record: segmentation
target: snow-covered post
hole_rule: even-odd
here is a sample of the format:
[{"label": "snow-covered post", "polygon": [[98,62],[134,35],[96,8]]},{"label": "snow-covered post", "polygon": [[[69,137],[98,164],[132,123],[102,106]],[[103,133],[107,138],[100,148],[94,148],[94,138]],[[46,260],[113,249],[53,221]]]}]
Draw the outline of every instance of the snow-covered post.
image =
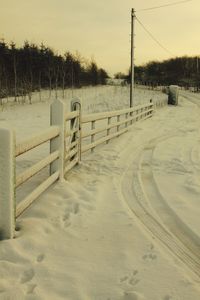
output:
[{"label": "snow-covered post", "polygon": [[5,124],[1,124],[0,131],[0,239],[9,239],[14,237],[15,227],[15,209],[16,205],[15,200],[15,136],[14,132],[10,127]]},{"label": "snow-covered post", "polygon": [[59,126],[60,130],[60,135],[50,140],[50,153],[59,150],[60,154],[58,159],[50,164],[50,174],[51,175],[57,171],[59,171],[60,175],[59,177],[61,181],[64,177],[64,162],[65,156],[64,158],[65,152],[65,106],[64,102],[58,99],[57,99],[51,104],[50,111],[50,125],[53,126]]}]

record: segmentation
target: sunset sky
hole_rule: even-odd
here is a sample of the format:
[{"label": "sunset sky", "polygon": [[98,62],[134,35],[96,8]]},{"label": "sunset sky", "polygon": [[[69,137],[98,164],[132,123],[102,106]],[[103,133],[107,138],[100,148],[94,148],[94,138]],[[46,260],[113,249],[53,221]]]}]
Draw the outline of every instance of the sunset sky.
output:
[{"label": "sunset sky", "polygon": [[[138,18],[163,46],[169,50],[174,56],[189,55],[200,55],[200,0],[194,0],[178,5],[147,11],[139,11],[141,9],[177,2],[179,0],[120,0],[50,0],[0,0],[0,38],[4,38],[6,42],[14,41],[19,46],[23,45],[24,40],[28,40],[39,45],[42,42],[46,45],[51,47],[61,55],[67,50],[73,52],[78,51],[83,56],[88,59],[94,58],[99,67],[103,67],[108,71],[110,75],[119,71],[123,72],[127,72],[130,64],[130,22],[131,8],[138,10],[136,14]],[[166,52],[151,39],[137,21],[135,27],[135,42],[136,46],[135,53],[135,63],[139,65],[152,60],[160,60],[170,58],[170,54]]]}]

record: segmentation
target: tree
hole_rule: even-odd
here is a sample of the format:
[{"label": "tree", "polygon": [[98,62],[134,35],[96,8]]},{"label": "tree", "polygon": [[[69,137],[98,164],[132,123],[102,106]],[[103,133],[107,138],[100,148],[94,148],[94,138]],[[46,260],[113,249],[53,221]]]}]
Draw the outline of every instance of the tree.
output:
[{"label": "tree", "polygon": [[10,47],[11,47],[12,57],[13,66],[14,80],[14,97],[16,103],[17,100],[17,51],[16,46],[14,42],[11,42]]},{"label": "tree", "polygon": [[98,78],[99,80],[98,68],[95,62],[93,61],[92,61],[89,66],[88,70],[90,83],[93,85],[97,85],[99,81]]},{"label": "tree", "polygon": [[99,79],[99,84],[105,85],[106,83],[106,79],[110,77],[109,76],[108,74],[104,69],[100,68],[99,71],[99,77],[98,75]]},{"label": "tree", "polygon": [[117,79],[126,79],[127,75],[121,72],[117,72],[119,73],[114,74],[114,78]]},{"label": "tree", "polygon": [[[107,72],[103,68],[98,68],[96,63],[93,60],[89,63],[77,52],[73,54],[67,51],[64,56],[58,55],[50,48],[42,44],[38,46],[25,40],[23,47],[17,48],[14,42],[11,42],[9,46],[2,40],[0,40],[0,99],[6,95],[9,96],[14,96],[15,102],[20,94],[24,101],[27,94],[29,98],[29,104],[32,100],[32,92],[36,90],[40,92],[42,88],[49,88],[49,96],[50,98],[52,89],[56,89],[56,97],[58,88],[62,88],[64,98],[64,91],[65,87],[80,87],[84,85],[88,85],[105,84],[105,78],[108,77]],[[41,92],[39,94],[41,100]]]}]

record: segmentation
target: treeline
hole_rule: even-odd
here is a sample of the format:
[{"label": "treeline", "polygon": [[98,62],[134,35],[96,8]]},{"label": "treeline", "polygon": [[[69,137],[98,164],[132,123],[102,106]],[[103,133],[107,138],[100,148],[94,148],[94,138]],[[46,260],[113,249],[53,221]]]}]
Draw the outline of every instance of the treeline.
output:
[{"label": "treeline", "polygon": [[[161,62],[155,61],[150,62],[145,65],[141,66],[135,66],[135,81],[139,84],[155,86],[160,85],[168,85],[173,84],[181,86],[187,88],[192,87],[200,88],[200,75],[199,64],[200,60],[196,57],[189,57],[185,56],[183,57],[179,57],[167,60]],[[128,79],[130,82],[130,73]]]},{"label": "treeline", "polygon": [[68,87],[80,87],[88,85],[92,85],[105,84],[108,76],[107,72],[103,69],[98,67],[94,61],[88,62],[80,56],[80,54],[74,54],[67,52],[62,56],[57,54],[50,48],[42,44],[39,46],[25,41],[23,46],[19,48],[12,42],[8,44],[1,40],[0,43],[0,98],[11,96],[14,96],[16,101],[17,96],[29,95],[28,96],[31,103],[31,93],[34,91],[41,91],[41,89],[49,89],[49,96],[54,88],[57,92],[58,88],[63,90]]}]

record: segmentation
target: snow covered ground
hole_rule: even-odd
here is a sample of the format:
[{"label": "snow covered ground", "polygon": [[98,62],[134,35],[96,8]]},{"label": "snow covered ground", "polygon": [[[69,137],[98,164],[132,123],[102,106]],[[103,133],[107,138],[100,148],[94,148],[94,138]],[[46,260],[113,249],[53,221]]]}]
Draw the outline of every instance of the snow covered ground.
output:
[{"label": "snow covered ground", "polygon": [[[82,162],[67,176],[66,182],[58,182],[40,197],[35,202],[17,221],[16,239],[0,242],[0,299],[30,299],[107,300],[200,300],[200,210],[199,206],[200,180],[200,96],[191,93],[181,92],[179,106],[162,108],[156,111],[152,119],[136,123],[129,132],[109,143],[96,149],[94,153],[83,156]],[[0,119],[6,120],[15,127],[18,141],[49,125],[49,101],[41,103],[4,108],[0,115]],[[84,112],[89,112],[114,109],[128,106],[128,89],[119,87],[107,87],[85,91],[85,99],[82,93]],[[156,102],[166,96],[162,93],[138,90],[136,94],[137,101],[148,101],[152,96]],[[29,165],[31,161],[31,156],[18,161],[18,171]],[[46,148],[42,148],[39,154],[33,154],[32,160],[45,154]]]}]

